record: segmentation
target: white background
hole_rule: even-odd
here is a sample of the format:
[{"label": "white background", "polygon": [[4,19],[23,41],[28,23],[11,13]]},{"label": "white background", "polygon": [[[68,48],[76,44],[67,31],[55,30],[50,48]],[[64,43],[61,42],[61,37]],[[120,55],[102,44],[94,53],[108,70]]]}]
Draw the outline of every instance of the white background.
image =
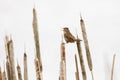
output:
[{"label": "white background", "polygon": [[[111,69],[113,54],[116,54],[114,78],[114,80],[120,80],[120,63],[119,65],[120,57],[120,34],[119,36],[120,30],[120,1],[118,0],[0,0],[0,64],[2,68],[3,69],[5,62],[5,57],[4,38],[6,34],[11,35],[14,42],[15,66],[17,63],[16,59],[17,61],[18,59],[20,66],[21,64],[22,74],[23,72],[23,61],[24,45],[25,45],[28,58],[29,76],[29,80],[35,80],[36,78],[34,62],[35,54],[34,39],[32,27],[32,10],[35,4],[36,9],[37,13],[39,30],[40,43],[40,47],[43,66],[43,80],[58,80],[59,76],[60,56],[60,48],[61,38],[62,28],[65,27],[69,27],[70,31],[75,35],[76,34],[75,29],[77,29],[78,34],[81,39],[82,39],[81,29],[79,19],[80,21],[80,12],[85,22],[87,34],[89,42],[90,50],[92,58],[93,64],[93,71],[95,80],[110,80]],[[74,56],[75,52],[77,55],[77,49],[75,44],[71,44],[66,44],[66,48],[67,70],[67,80],[75,80],[75,63]],[[87,76],[88,80],[92,80],[90,72],[87,64],[84,46],[83,42],[82,41],[82,46],[87,74]],[[82,80],[81,69],[79,68],[81,80]]]}]

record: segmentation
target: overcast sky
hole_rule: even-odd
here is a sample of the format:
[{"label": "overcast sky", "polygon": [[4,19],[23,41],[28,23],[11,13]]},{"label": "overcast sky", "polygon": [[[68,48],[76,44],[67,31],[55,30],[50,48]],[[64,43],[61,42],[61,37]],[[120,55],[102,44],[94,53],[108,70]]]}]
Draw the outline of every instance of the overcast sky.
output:
[{"label": "overcast sky", "polygon": [[[79,38],[83,39],[82,38],[80,23],[80,12],[85,22],[88,39],[93,63],[93,71],[95,79],[96,80],[109,80],[110,78],[111,69],[113,54],[116,54],[114,80],[120,80],[120,63],[119,65],[120,57],[120,8],[120,1],[118,0],[0,0],[0,66],[1,64],[3,70],[3,66],[5,58],[4,39],[5,35],[11,35],[14,42],[15,61],[16,60],[18,59],[19,64],[21,65],[22,71],[23,73],[23,61],[24,45],[26,46],[26,50],[28,57],[29,76],[29,80],[35,80],[36,78],[34,62],[35,55],[34,40],[33,32],[32,27],[32,10],[34,5],[34,3],[36,8],[38,20],[39,33],[41,54],[43,66],[43,80],[58,80],[59,76],[60,64],[60,50],[61,36],[62,28],[64,27],[68,27],[73,34],[76,35],[75,30],[77,29],[78,34]],[[75,43],[71,44],[66,44],[67,74],[67,80],[75,80],[75,63],[74,56],[75,52],[77,55],[77,49]],[[82,44],[83,54],[85,62],[85,67],[87,72],[87,76],[89,80],[92,80],[90,72],[87,64],[84,46],[83,41]],[[80,68],[79,68],[81,80],[82,80],[82,77]],[[17,62],[14,63],[17,64]]]}]

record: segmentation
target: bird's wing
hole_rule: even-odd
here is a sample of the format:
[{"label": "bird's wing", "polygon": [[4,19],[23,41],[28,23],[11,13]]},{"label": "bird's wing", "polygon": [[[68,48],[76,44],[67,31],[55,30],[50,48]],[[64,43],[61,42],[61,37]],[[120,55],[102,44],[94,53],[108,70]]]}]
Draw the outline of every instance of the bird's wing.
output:
[{"label": "bird's wing", "polygon": [[70,32],[66,34],[71,38],[71,39],[76,40],[76,39]]}]

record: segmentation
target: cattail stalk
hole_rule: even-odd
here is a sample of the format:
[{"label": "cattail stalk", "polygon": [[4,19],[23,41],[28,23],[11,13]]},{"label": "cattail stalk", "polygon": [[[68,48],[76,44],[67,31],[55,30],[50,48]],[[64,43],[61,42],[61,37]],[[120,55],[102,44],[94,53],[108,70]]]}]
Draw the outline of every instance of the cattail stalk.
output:
[{"label": "cattail stalk", "polygon": [[39,62],[37,57],[35,58],[35,62],[36,74],[36,80],[42,80],[42,78],[40,69],[39,65],[40,66]]},{"label": "cattail stalk", "polygon": [[65,51],[65,43],[62,42],[61,45],[61,55],[60,68],[60,75],[59,79],[62,80],[66,80],[66,64]]},{"label": "cattail stalk", "polygon": [[113,56],[113,60],[111,73],[111,80],[113,80],[113,75],[114,71],[115,59],[115,55],[116,57],[115,53]]},{"label": "cattail stalk", "polygon": [[88,65],[91,72],[92,80],[94,80],[93,72],[92,68],[93,69],[91,56],[88,42],[87,35],[85,27],[84,20],[83,21],[82,16],[80,22],[80,23],[82,31],[83,38],[85,46],[86,54]]},{"label": "cattail stalk", "polygon": [[85,67],[83,58],[81,46],[80,40],[81,41],[78,37],[76,43],[77,44],[77,48],[80,61],[81,68],[82,72],[83,80],[87,80]]},{"label": "cattail stalk", "polygon": [[42,63],[40,53],[39,39],[38,27],[37,20],[36,11],[34,7],[33,9],[33,26],[34,38],[36,50],[36,55],[38,59],[40,66],[40,70],[42,73]]},{"label": "cattail stalk", "polygon": [[80,80],[79,75],[78,65],[77,60],[76,54],[75,53],[75,58],[76,70],[75,74],[76,76],[76,80]]},{"label": "cattail stalk", "polygon": [[81,17],[80,23],[81,21],[81,26],[83,38],[85,46],[87,59],[88,63],[88,65],[91,72],[92,70],[92,62],[89,48],[88,42],[87,35],[84,22],[82,18]]},{"label": "cattail stalk", "polygon": [[20,67],[18,63],[17,68],[18,76],[18,80],[22,80],[21,68]]},{"label": "cattail stalk", "polygon": [[12,80],[11,74],[12,75],[11,71],[11,67],[10,62],[8,57],[7,55],[6,67],[7,72],[7,76],[8,80]]},{"label": "cattail stalk", "polygon": [[28,75],[27,62],[27,56],[25,52],[24,55],[24,80],[28,80]]},{"label": "cattail stalk", "polygon": [[8,54],[9,61],[11,66],[10,65],[11,71],[11,76],[12,80],[16,80],[15,68],[14,61],[14,54],[13,47],[13,43],[12,39],[10,39],[7,44]]}]

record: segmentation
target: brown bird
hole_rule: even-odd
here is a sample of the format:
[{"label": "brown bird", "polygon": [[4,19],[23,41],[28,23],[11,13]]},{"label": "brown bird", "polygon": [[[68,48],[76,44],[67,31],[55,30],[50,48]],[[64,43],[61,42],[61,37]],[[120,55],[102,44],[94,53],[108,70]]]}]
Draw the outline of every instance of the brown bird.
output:
[{"label": "brown bird", "polygon": [[69,30],[69,28],[65,27],[64,29],[63,27],[64,36],[66,43],[70,43],[68,42],[72,43],[76,41],[76,39],[71,33]]}]

